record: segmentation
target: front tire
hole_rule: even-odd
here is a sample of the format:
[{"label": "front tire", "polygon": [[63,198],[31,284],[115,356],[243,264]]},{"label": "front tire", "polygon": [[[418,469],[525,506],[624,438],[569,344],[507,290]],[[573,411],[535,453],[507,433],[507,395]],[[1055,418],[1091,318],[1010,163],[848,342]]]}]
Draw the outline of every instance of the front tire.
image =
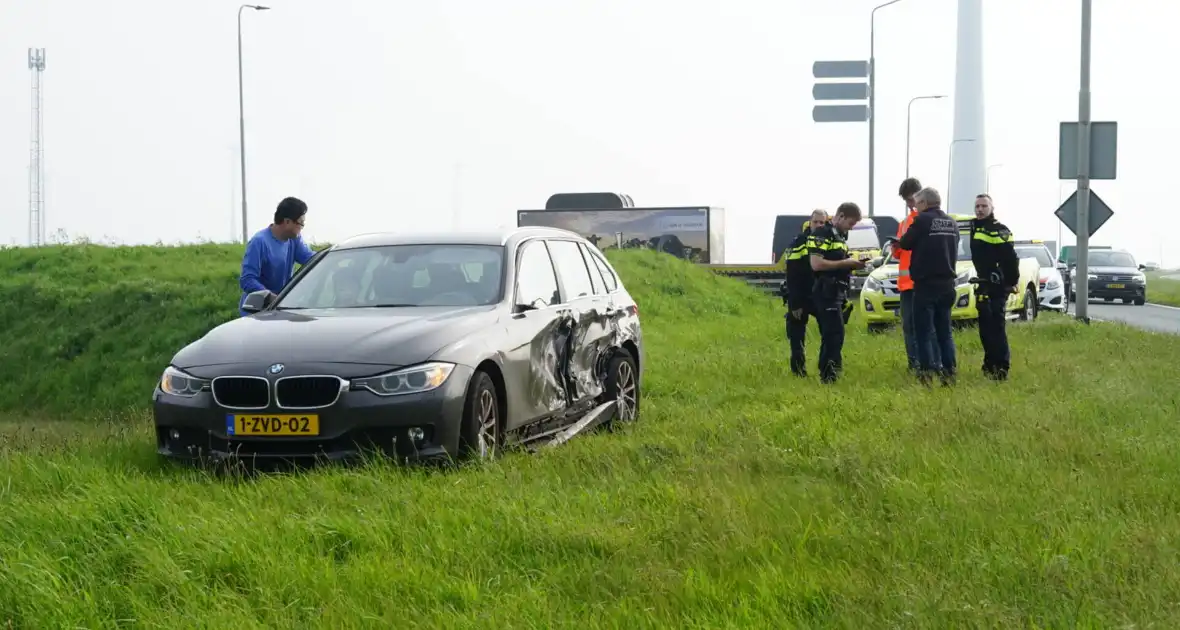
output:
[{"label": "front tire", "polygon": [[460,440],[459,451],[460,459],[493,459],[498,455],[502,444],[502,426],[498,396],[494,382],[488,373],[478,369],[473,375],[468,388],[460,430]]},{"label": "front tire", "polygon": [[1035,320],[1037,313],[1037,308],[1036,297],[1031,287],[1025,289],[1024,300],[1019,317],[1020,321],[1030,321]]},{"label": "front tire", "polygon": [[634,359],[628,351],[620,348],[612,355],[607,367],[607,374],[601,401],[605,403],[612,400],[616,402],[616,407],[610,419],[605,424],[612,429],[621,424],[629,424],[637,420],[639,415],[640,391],[637,366]]}]

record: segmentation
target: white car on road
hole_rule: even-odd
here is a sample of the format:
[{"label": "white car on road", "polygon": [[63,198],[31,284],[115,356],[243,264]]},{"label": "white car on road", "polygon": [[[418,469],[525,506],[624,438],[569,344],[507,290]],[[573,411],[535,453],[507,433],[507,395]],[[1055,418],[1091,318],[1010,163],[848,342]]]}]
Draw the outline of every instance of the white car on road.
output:
[{"label": "white car on road", "polygon": [[1019,258],[1036,258],[1040,265],[1040,273],[1038,281],[1039,308],[1044,309],[1052,309],[1064,313],[1068,311],[1069,297],[1066,285],[1060,272],[1060,266],[1043,242],[1039,240],[1015,241],[1015,249]]}]

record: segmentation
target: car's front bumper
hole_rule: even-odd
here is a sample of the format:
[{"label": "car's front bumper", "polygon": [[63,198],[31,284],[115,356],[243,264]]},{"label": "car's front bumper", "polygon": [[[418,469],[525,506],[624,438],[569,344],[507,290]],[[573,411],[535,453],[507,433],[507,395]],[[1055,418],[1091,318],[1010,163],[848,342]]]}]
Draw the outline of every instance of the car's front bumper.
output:
[{"label": "car's front bumper", "polygon": [[[281,409],[273,406],[262,410],[233,410],[219,407],[208,390],[190,398],[164,394],[157,386],[153,398],[158,453],[166,457],[185,460],[208,459],[302,460],[307,459],[350,460],[371,452],[402,459],[454,458],[458,453],[459,435],[468,385],[473,369],[457,365],[442,386],[428,392],[391,396],[379,396],[366,390],[343,391],[334,404],[325,408],[302,411]],[[227,423],[235,415],[268,417],[314,415],[318,417],[319,434],[306,436],[244,436],[230,434]]]},{"label": "car's front bumper", "polygon": [[[1112,283],[1106,282],[1098,282],[1091,280],[1088,284],[1088,294],[1091,299],[1144,299],[1146,295],[1146,285],[1129,282]],[[1076,296],[1077,288],[1076,284],[1072,288]]]},{"label": "car's front bumper", "polygon": [[1039,289],[1038,293],[1039,301],[1039,307],[1042,309],[1065,310],[1066,305],[1064,285],[1061,285],[1054,289],[1046,288],[1046,285],[1042,284]]},{"label": "car's front bumper", "polygon": [[[876,325],[901,322],[900,307],[901,298],[900,293],[889,289],[884,290],[862,291],[858,300],[864,313],[865,320],[872,325]],[[956,299],[951,314],[953,320],[968,320],[975,319],[978,315],[975,304],[974,294],[971,285],[960,285],[956,290]]]}]

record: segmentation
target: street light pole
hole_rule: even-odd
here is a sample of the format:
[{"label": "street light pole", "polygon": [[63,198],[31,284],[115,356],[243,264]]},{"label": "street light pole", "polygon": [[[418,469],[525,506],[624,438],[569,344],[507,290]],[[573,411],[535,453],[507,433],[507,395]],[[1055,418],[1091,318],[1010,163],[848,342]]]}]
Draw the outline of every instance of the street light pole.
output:
[{"label": "street light pole", "polygon": [[869,151],[868,178],[868,215],[871,219],[874,215],[875,157],[875,121],[876,117],[875,100],[876,87],[875,72],[875,14],[880,9],[900,1],[901,0],[891,0],[872,8],[870,22],[869,86]]},{"label": "street light pole", "polygon": [[945,95],[927,95],[912,98],[907,105],[906,145],[906,149],[905,168],[906,178],[910,177],[910,135],[911,109],[914,102],[918,100],[931,99],[938,99],[945,98]]},{"label": "street light pole", "polygon": [[237,17],[238,76],[239,88],[239,125],[240,136],[239,140],[240,156],[241,181],[242,227],[242,241],[245,245],[248,241],[247,195],[246,186],[246,167],[244,121],[243,79],[242,58],[242,46],[241,23],[242,9],[249,8],[259,11],[268,10],[267,6],[243,4],[239,7]]},{"label": "street light pole", "polygon": [[985,172],[985,192],[990,193],[990,172],[992,168],[1004,166],[1002,163],[998,163],[987,166]]}]

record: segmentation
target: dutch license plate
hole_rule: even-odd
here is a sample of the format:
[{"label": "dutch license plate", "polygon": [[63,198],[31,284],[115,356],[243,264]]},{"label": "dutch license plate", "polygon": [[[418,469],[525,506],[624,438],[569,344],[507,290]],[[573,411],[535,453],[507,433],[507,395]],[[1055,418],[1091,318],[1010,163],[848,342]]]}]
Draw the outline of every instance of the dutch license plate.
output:
[{"label": "dutch license plate", "polygon": [[1108,283],[1107,288],[1114,289],[1124,289],[1126,285],[1121,283],[1116,283],[1118,284],[1109,284]]},{"label": "dutch license plate", "polygon": [[227,415],[226,431],[229,436],[316,436],[320,434],[319,417],[315,415],[268,415],[264,414],[254,415]]}]

